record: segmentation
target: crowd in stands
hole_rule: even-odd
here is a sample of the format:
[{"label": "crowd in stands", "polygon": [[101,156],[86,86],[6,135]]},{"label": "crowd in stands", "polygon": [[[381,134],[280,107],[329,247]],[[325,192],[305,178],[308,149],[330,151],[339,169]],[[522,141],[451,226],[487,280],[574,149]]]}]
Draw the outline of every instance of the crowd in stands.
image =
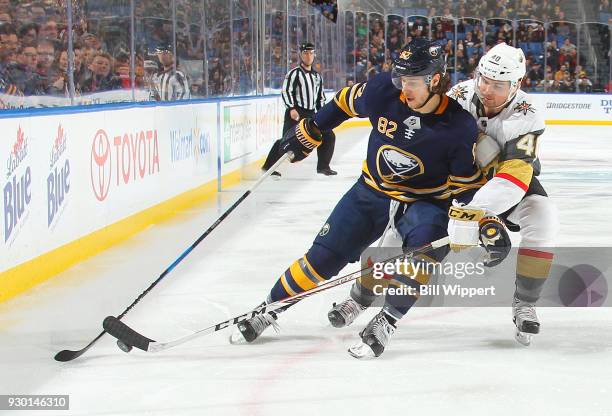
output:
[{"label": "crowd in stands", "polygon": [[[259,52],[254,33],[257,24],[252,0],[176,0],[176,26],[172,21],[172,0],[140,0],[135,2],[134,62],[131,62],[130,0],[71,0],[73,53],[69,58],[66,0],[0,0],[0,95],[69,97],[116,90],[140,90],[150,89],[156,75],[165,70],[158,54],[160,46],[173,66],[188,79],[189,96],[198,97],[251,94],[256,86],[256,57],[263,52],[266,58],[264,81],[266,88],[279,89],[289,66],[297,64],[296,47],[301,40],[315,41],[312,28],[320,24],[311,19],[313,6],[332,22],[337,18],[337,1],[307,0],[310,5],[293,0],[294,8],[287,11],[286,0],[266,0],[264,50]],[[594,64],[585,52],[583,36],[579,57],[577,47],[580,28],[567,20],[559,0],[433,0],[395,0],[396,11],[387,15],[361,10],[358,3],[349,4],[341,20],[340,37],[345,48],[344,66],[347,70],[346,82],[361,82],[382,71],[387,71],[404,43],[416,37],[431,37],[442,45],[448,57],[449,70],[457,82],[471,77],[479,58],[488,48],[501,41],[521,47],[527,57],[528,73],[523,82],[526,89],[556,91],[589,91],[607,84],[609,56],[599,57],[600,74],[595,79]],[[609,49],[609,25],[601,24],[588,28],[590,37]],[[611,21],[610,0],[602,0],[597,11],[603,24]],[[297,12],[297,3],[304,16],[288,22]],[[321,48],[317,69],[327,57]],[[329,68],[323,68],[329,74],[341,73]],[[69,60],[74,64],[69,75]],[[542,21],[552,22],[545,27]]]},{"label": "crowd in stands", "polygon": [[305,0],[310,4],[316,8],[321,12],[323,16],[336,23],[338,11],[337,0],[331,0],[327,1],[325,0]]},{"label": "crowd in stands", "polygon": [[[442,46],[447,56],[448,69],[457,82],[471,78],[479,60],[486,50],[501,41],[521,48],[526,56],[528,72],[523,81],[523,88],[529,90],[570,92],[575,91],[590,92],[594,85],[587,72],[588,63],[584,53],[578,60],[577,38],[579,29],[576,24],[568,22],[559,0],[512,0],[477,0],[468,2],[464,0],[421,0],[406,2],[399,0],[394,3],[398,8],[398,13],[385,16],[375,12],[361,12],[358,2],[353,3],[355,11],[348,11],[345,16],[347,37],[353,30],[356,45],[350,48],[347,41],[347,62],[353,61],[355,70],[347,72],[347,82],[363,82],[376,73],[388,70],[391,64],[397,57],[402,45],[416,37],[430,37]],[[595,29],[601,45],[609,45],[609,27],[600,24]],[[606,76],[609,63],[609,54],[603,54],[608,60],[602,67]],[[602,8],[609,8],[609,0],[604,0]],[[600,83],[599,88],[607,88],[604,81]],[[546,29],[543,21],[550,22]]]}]

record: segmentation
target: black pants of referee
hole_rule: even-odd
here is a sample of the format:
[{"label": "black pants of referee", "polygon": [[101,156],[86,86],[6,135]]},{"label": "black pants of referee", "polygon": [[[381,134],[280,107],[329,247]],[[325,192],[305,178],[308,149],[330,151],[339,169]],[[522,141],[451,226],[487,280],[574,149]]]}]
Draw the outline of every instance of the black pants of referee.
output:
[{"label": "black pants of referee", "polygon": [[[329,169],[335,146],[335,135],[333,131],[322,131],[323,140],[321,145],[317,147],[317,154],[318,158],[317,167],[317,171]],[[280,144],[281,140],[279,138],[273,145],[262,168],[266,171],[279,160],[282,155],[280,152]],[[285,111],[283,130],[283,136],[287,130],[298,124],[299,120],[297,121],[291,118],[289,109]],[[316,111],[297,108],[300,118],[313,117]]]}]

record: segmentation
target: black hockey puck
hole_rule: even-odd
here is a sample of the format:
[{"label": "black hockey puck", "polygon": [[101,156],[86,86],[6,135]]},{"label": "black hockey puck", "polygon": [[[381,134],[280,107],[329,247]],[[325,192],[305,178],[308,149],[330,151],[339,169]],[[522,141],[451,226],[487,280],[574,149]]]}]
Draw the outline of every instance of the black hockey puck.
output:
[{"label": "black hockey puck", "polygon": [[133,347],[130,345],[126,344],[120,340],[117,340],[117,344],[120,349],[126,353],[129,353],[132,349]]}]

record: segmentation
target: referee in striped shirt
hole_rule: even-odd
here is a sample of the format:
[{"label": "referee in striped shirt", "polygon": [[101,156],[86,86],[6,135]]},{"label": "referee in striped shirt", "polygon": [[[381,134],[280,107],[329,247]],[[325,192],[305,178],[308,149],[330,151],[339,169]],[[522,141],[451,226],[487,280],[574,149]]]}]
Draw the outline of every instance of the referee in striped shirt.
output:
[{"label": "referee in striped shirt", "polygon": [[159,101],[181,100],[190,98],[190,90],[187,78],[183,72],[178,70],[174,71],[174,56],[171,45],[167,44],[159,44],[156,48],[155,52],[162,67],[161,71],[157,74],[153,94],[153,98]]},{"label": "referee in striped shirt", "polygon": [[[300,45],[300,65],[287,73],[282,88],[282,97],[286,107],[283,129],[283,134],[298,123],[301,118],[312,117],[325,103],[325,98],[322,79],[321,75],[312,68],[315,57],[315,48],[312,43],[307,42]],[[330,162],[333,155],[335,140],[335,134],[331,131],[322,132],[323,136],[322,144],[317,147],[318,160],[317,167],[317,172],[328,176],[338,174],[330,168]],[[279,139],[274,143],[262,168],[265,172],[280,158],[279,147],[281,140]],[[271,175],[281,177],[279,172],[275,172]]]}]

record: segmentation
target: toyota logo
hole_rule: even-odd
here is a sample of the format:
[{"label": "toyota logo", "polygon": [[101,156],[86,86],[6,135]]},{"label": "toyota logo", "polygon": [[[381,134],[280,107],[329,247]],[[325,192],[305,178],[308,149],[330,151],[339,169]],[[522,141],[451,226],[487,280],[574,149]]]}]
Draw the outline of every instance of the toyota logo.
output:
[{"label": "toyota logo", "polygon": [[110,186],[112,170],[111,169],[111,160],[110,155],[111,151],[110,142],[106,133],[102,128],[96,132],[92,145],[90,165],[91,182],[93,191],[96,197],[100,201],[104,201],[108,194]]}]

